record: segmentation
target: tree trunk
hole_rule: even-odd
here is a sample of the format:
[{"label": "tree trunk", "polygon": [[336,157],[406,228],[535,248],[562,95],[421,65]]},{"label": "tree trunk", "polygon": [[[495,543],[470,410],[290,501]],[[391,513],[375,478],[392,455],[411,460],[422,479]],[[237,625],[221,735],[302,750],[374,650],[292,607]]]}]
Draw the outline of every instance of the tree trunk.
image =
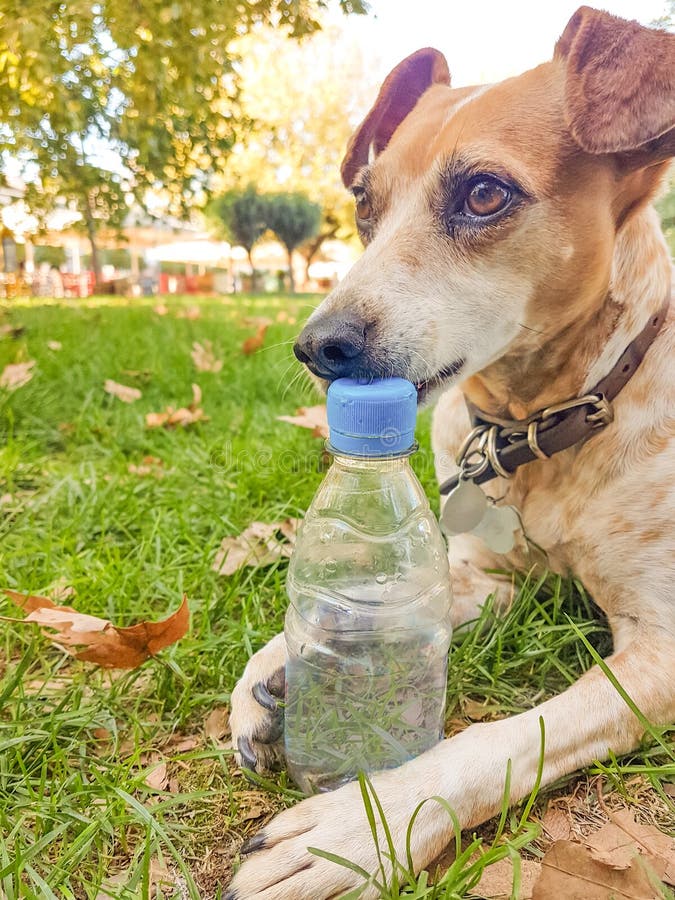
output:
[{"label": "tree trunk", "polygon": [[305,245],[301,252],[305,261],[305,283],[309,282],[309,269],[315,257],[326,240],[333,239],[336,235],[340,228],[339,224],[338,224],[319,234]]},{"label": "tree trunk", "polygon": [[256,293],[257,287],[257,278],[252,256],[252,248],[246,248],[249,264],[251,268],[251,291]]},{"label": "tree trunk", "polygon": [[92,268],[94,273],[95,283],[94,292],[97,293],[101,290],[102,282],[99,252],[97,243],[96,226],[91,210],[88,194],[85,198],[85,220],[88,238],[91,246]]},{"label": "tree trunk", "polygon": [[296,290],[293,269],[293,252],[292,248],[287,247],[289,272],[289,287],[291,293],[295,293]]}]

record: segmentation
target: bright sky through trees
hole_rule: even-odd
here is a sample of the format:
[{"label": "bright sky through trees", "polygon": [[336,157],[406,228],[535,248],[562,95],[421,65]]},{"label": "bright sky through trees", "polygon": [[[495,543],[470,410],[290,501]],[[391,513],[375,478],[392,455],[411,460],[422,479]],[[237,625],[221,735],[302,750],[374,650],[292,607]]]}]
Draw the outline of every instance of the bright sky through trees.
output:
[{"label": "bright sky through trees", "polygon": [[[372,50],[374,64],[378,69],[378,76],[383,76],[403,57],[424,46],[434,46],[447,56],[454,84],[458,86],[499,80],[521,72],[549,59],[555,43],[571,16],[582,4],[581,0],[454,0],[370,0],[371,15],[343,19],[342,26]],[[665,13],[667,0],[587,0],[588,5],[604,9],[616,15],[648,24]]]}]

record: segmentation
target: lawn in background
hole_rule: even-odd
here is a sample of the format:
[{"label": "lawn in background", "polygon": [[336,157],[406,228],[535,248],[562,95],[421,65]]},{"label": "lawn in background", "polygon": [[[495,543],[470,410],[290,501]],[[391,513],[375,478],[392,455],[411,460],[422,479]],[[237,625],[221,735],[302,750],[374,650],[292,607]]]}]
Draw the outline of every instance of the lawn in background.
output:
[{"label": "lawn in background", "polygon": [[[50,898],[144,897],[156,889],[162,897],[216,898],[226,884],[243,839],[296,796],[284,775],[253,786],[235,771],[225,728],[215,735],[214,716],[224,722],[230,692],[248,657],[283,626],[285,561],[222,578],[211,569],[219,543],[256,520],[267,522],[303,515],[328,464],[320,442],[310,432],[276,421],[277,416],[320,401],[292,356],[292,340],[319,297],[246,296],[170,299],[165,315],[155,312],[155,300],[17,301],[0,308],[0,322],[24,331],[0,336],[0,365],[35,358],[33,380],[12,393],[0,390],[0,587],[43,595],[70,586],[76,593],[63,602],[121,625],[167,616],[187,594],[192,616],[190,635],[134,672],[108,672],[71,660],[28,626],[3,622],[0,679],[0,896]],[[591,660],[566,619],[568,613],[595,645],[607,648],[607,634],[584,597],[560,579],[525,583],[520,602],[502,621],[491,620],[480,633],[458,635],[450,664],[448,722],[453,731],[474,719],[524,710],[572,682]],[[666,754],[649,751],[610,767],[608,777],[630,796],[632,779],[674,777]],[[144,414],[189,403],[194,382],[200,386],[208,422],[169,431],[145,428]],[[429,439],[429,413],[424,413],[418,431],[421,447],[414,464],[435,505],[437,501]],[[190,353],[194,341],[210,340],[223,366],[219,373],[196,372]],[[247,357],[240,349],[261,315],[272,320],[262,349]],[[143,397],[128,406],[102,390],[106,378],[141,389]],[[17,609],[2,599],[0,614],[17,617]],[[155,458],[150,474],[137,474],[147,457]],[[664,825],[665,811],[654,815]]]}]

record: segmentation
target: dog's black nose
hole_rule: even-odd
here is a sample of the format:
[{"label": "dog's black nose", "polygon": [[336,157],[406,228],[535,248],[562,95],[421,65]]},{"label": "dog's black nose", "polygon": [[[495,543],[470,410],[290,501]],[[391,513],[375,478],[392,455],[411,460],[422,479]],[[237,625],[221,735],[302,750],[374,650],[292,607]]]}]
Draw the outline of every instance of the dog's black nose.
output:
[{"label": "dog's black nose", "polygon": [[308,324],[300,335],[294,347],[295,356],[316,374],[329,380],[352,376],[358,369],[363,368],[366,324],[358,320],[345,320],[342,316],[320,319],[315,323]]}]

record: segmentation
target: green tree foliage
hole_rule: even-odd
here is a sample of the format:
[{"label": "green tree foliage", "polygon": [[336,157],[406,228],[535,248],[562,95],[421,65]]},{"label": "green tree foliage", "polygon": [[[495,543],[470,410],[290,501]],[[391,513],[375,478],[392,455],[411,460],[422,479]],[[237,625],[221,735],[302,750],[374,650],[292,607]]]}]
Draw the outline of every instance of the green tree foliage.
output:
[{"label": "green tree foliage", "polygon": [[287,250],[288,258],[290,287],[292,292],[296,291],[293,270],[293,252],[298,246],[312,237],[318,232],[321,221],[321,208],[318,204],[311,201],[306,195],[299,192],[292,193],[279,193],[271,194],[266,197],[267,210],[266,215],[267,224]]},{"label": "green tree foliage", "polygon": [[[95,239],[97,224],[103,219],[112,224],[121,219],[133,195],[143,200],[148,188],[171,212],[183,212],[203,200],[210,176],[223,167],[241,126],[241,114],[237,105],[238,80],[230,48],[232,40],[264,24],[271,24],[296,38],[319,29],[318,15],[328,6],[328,0],[190,0],[143,0],[99,0],[5,0],[0,11],[0,149],[21,162],[28,181],[38,176],[44,182],[40,212],[48,212],[48,202],[58,196],[80,212],[96,255]],[[362,0],[339,0],[344,12],[365,12]]]},{"label": "green tree foliage", "polygon": [[207,217],[218,226],[229,242],[245,248],[252,271],[253,289],[256,290],[255,277],[255,270],[252,257],[252,248],[267,229],[267,205],[266,198],[259,194],[255,185],[249,184],[244,190],[233,189],[222,195],[214,198],[207,208]]},{"label": "green tree foliage", "polygon": [[379,86],[372,73],[377,69],[376,50],[370,48],[368,54],[336,25],[329,26],[297,43],[284,40],[277,30],[267,28],[239,40],[236,45],[240,61],[237,66],[241,81],[240,105],[249,125],[239,134],[221,181],[224,189],[254,180],[261,191],[300,190],[322,206],[322,221],[317,234],[298,248],[307,270],[327,239],[347,240],[355,236],[353,199],[341,183],[339,168],[349,137],[370,106]]}]

